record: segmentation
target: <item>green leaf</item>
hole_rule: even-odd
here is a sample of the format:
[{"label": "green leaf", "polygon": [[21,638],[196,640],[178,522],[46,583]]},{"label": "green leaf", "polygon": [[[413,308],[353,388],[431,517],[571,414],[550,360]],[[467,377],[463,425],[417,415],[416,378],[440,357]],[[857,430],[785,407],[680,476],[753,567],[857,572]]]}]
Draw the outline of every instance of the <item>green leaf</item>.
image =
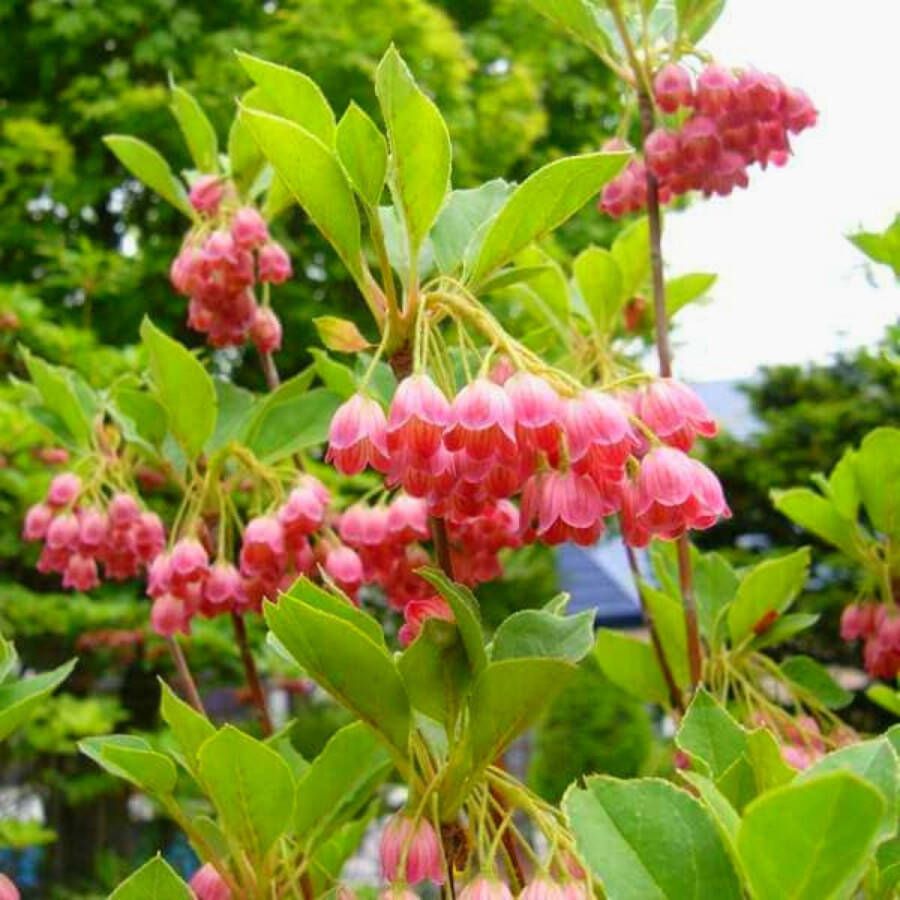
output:
[{"label": "green leaf", "polygon": [[319,87],[311,78],[300,72],[238,51],[236,55],[243,69],[262,91],[271,107],[271,111],[301,127],[328,147],[334,147],[336,126],[334,114],[327,100]]},{"label": "green leaf", "polygon": [[[900,718],[900,691],[893,690],[884,684],[877,683],[868,687],[866,691],[866,695],[870,700]],[[897,729],[894,733],[898,736],[894,742],[895,749],[900,753],[900,726],[894,726],[892,730]]]},{"label": "green leaf", "polygon": [[386,141],[379,129],[369,117],[355,102],[351,102],[337,126],[336,141],[337,153],[349,180],[356,192],[367,205],[374,208],[379,205],[387,175],[388,153]]},{"label": "green leaf", "polygon": [[815,697],[819,702],[832,709],[841,709],[853,701],[853,695],[839,685],[822,665],[810,657],[801,655],[788,658],[781,663],[780,670],[788,681]]},{"label": "green leaf", "polygon": [[161,716],[171,730],[174,738],[184,757],[188,770],[194,774],[197,770],[197,754],[204,742],[216,733],[216,729],[208,719],[179,698],[161,678]]},{"label": "green leaf", "polygon": [[246,444],[262,462],[273,463],[290,456],[300,450],[324,443],[327,439],[329,424],[341,401],[340,397],[330,391],[319,388],[301,391],[289,381],[267,396],[250,422],[245,440]]},{"label": "green leaf", "polygon": [[891,225],[883,232],[860,232],[847,237],[850,241],[874,261],[888,265],[892,268],[895,275],[900,279],[900,215],[897,215]]},{"label": "green leaf", "polygon": [[454,273],[462,263],[472,235],[495,215],[508,197],[512,189],[510,184],[502,179],[494,179],[475,188],[452,191],[439,214],[431,233],[435,261],[442,272],[449,274]]},{"label": "green leaf", "polygon": [[455,734],[455,725],[468,688],[472,680],[472,670],[456,624],[432,618],[425,621],[418,637],[398,658],[397,665],[414,709],[442,724],[449,735]]},{"label": "green leaf", "polygon": [[387,650],[345,619],[312,608],[288,596],[283,596],[277,604],[267,604],[265,611],[266,622],[279,640],[308,674],[336,699],[382,735],[397,750],[405,756],[411,720],[409,700],[397,669]]},{"label": "green leaf", "polygon": [[523,658],[490,662],[474,682],[469,701],[472,761],[476,768],[489,764],[499,757],[512,741],[534,723],[544,709],[562,689],[577,670],[572,664],[556,659]]},{"label": "green leaf", "polygon": [[7,639],[0,633],[0,684],[6,681],[13,675],[19,661],[18,653],[13,642]]},{"label": "green leaf", "polygon": [[342,872],[346,863],[360,847],[367,828],[375,814],[376,804],[359,818],[344,824],[313,854],[310,864],[313,897],[329,897],[333,892],[328,890],[330,886],[340,881]]},{"label": "green leaf", "polygon": [[353,191],[334,152],[315,135],[290,121],[243,106],[240,116],[279,177],[322,234],[332,245],[357,283],[361,286],[364,281],[361,248],[360,220]]},{"label": "green leaf", "polygon": [[590,0],[531,0],[531,5],[540,13],[575,37],[593,51],[601,55],[610,55],[613,50],[613,40],[605,29],[597,13],[596,5]]},{"label": "green leaf", "polygon": [[835,750],[816,762],[797,777],[797,782],[809,781],[826,772],[839,771],[850,771],[869,783],[879,791],[885,803],[885,809],[880,831],[883,837],[891,837],[897,830],[898,774],[898,759],[888,739],[883,736]]},{"label": "green leaf", "polygon": [[177,771],[170,757],[153,750],[148,742],[141,738],[131,735],[109,735],[89,738],[79,742],[79,750],[108,772],[131,783],[142,790],[154,796],[171,795],[177,781]]},{"label": "green leaf", "polygon": [[77,663],[75,658],[51,671],[26,678],[13,680],[0,684],[0,740],[4,740],[15,730],[27,721],[33,714],[38,706],[61,684],[68,678]]},{"label": "green leaf", "polygon": [[809,565],[809,548],[802,548],[793,553],[774,559],[767,560],[753,567],[742,578],[734,600],[728,610],[728,627],[732,644],[737,645],[752,634],[754,628],[766,614],[772,611],[782,613],[788,608],[805,584]]},{"label": "green leaf", "polygon": [[694,759],[702,762],[713,779],[717,779],[747,751],[747,733],[707,691],[700,687],[691,702],[676,736],[676,744]]},{"label": "green leaf", "polygon": [[631,298],[641,291],[650,274],[650,254],[649,223],[645,216],[625,227],[617,236],[612,244],[611,253],[618,263],[623,275],[623,295],[626,300]]},{"label": "green leaf", "polygon": [[492,645],[492,660],[528,657],[545,657],[566,660],[576,664],[589,652],[594,642],[593,628],[594,624],[594,612],[586,611],[572,616],[558,615],[542,610],[521,610],[506,618],[497,629]]},{"label": "green leaf", "polygon": [[386,649],[383,629],[379,621],[356,606],[345,597],[337,595],[313,583],[306,576],[302,576],[284,593],[293,599],[303,603],[315,610],[343,619],[361,631],[375,643]]},{"label": "green leaf", "polygon": [[162,857],[157,855],[130,876],[110,895],[109,900],[193,900],[194,894]]},{"label": "green leaf", "polygon": [[452,151],[448,131],[438,108],[419,88],[403,59],[392,44],[379,63],[375,76],[375,89],[387,127],[391,152],[391,187],[396,206],[402,210],[412,257],[417,257],[419,248],[433,225],[449,189]]},{"label": "green leaf", "polygon": [[76,375],[73,371],[60,366],[55,366],[32,354],[24,345],[20,350],[28,373],[46,408],[61,421],[73,444],[83,447],[89,446],[93,429],[91,403],[85,403],[77,387]]},{"label": "green leaf", "polygon": [[668,689],[653,649],[650,644],[637,638],[608,629],[599,629],[595,653],[600,668],[611,681],[629,694],[645,702],[668,706],[670,702]]},{"label": "green leaf", "polygon": [[733,600],[738,589],[739,581],[737,574],[725,558],[717,553],[707,553],[701,554],[692,549],[692,559],[694,574],[694,584],[701,634],[715,647],[720,646],[724,636],[724,618],[721,613]]},{"label": "green leaf", "polygon": [[[265,160],[252,135],[239,116],[235,116],[229,130],[227,148],[230,175],[242,192],[250,191],[265,166]],[[239,102],[241,106],[257,108],[264,104],[263,95],[259,88],[253,88],[242,96]]]},{"label": "green leaf", "polygon": [[701,298],[708,293],[717,280],[717,275],[710,273],[690,273],[668,280],[665,285],[666,295],[666,309],[669,319],[685,306]]},{"label": "green leaf", "polygon": [[343,727],[335,733],[298,782],[298,801],[294,819],[294,828],[299,838],[308,847],[326,840],[336,829],[351,819],[368,803],[377,787],[392,770],[391,760],[380,741],[367,725],[357,722]]},{"label": "green leaf", "polygon": [[563,801],[563,807],[574,830],[579,854],[599,878],[606,896],[613,900],[691,900],[704,897],[726,900],[742,898],[741,888],[722,838],[715,824],[701,804],[689,794],[667,782],[656,779],[621,781],[604,775],[588,778],[585,788],[570,788]]},{"label": "green leaf", "polygon": [[328,354],[317,348],[310,348],[310,353],[313,357],[316,372],[327,388],[342,399],[347,399],[358,391],[358,382],[351,369],[347,366],[331,358]]},{"label": "green leaf", "polygon": [[813,626],[820,618],[820,614],[800,613],[782,615],[763,632],[754,638],[750,645],[751,649],[757,650],[777,645],[790,639]]},{"label": "green leaf", "polygon": [[900,837],[896,837],[881,844],[878,848],[876,858],[878,869],[878,892],[877,897],[881,900],[892,900],[896,895],[896,886],[900,878]]},{"label": "green leaf", "polygon": [[870,521],[877,530],[893,537],[900,537],[900,429],[883,427],[871,431],[863,440],[855,456],[857,480],[863,504]]},{"label": "green leaf", "polygon": [[121,429],[126,440],[140,445],[154,454],[160,449],[168,430],[168,418],[165,408],[151,395],[146,391],[121,386],[114,392],[110,412]]},{"label": "green leaf", "polygon": [[794,488],[785,491],[773,490],[771,496],[774,507],[798,525],[825,541],[832,544],[852,558],[859,559],[860,549],[856,539],[857,527],[855,522],[844,517],[831,501],[806,488]]},{"label": "green leaf", "polygon": [[215,130],[196,98],[184,89],[175,85],[174,80],[171,84],[171,95],[170,108],[186,141],[191,157],[197,169],[205,173],[215,173],[219,171],[218,150],[218,142]]},{"label": "green leaf", "polygon": [[736,810],[710,779],[700,773],[692,771],[680,771],[679,775],[697,790],[701,801],[717,825],[727,848],[735,840],[740,822],[740,818]]},{"label": "green leaf", "polygon": [[295,783],[288,765],[277,752],[230,725],[226,725],[199,748],[198,767],[200,777],[225,829],[251,857],[260,859],[267,853],[288,827],[293,815],[295,800]]},{"label": "green leaf", "polygon": [[597,193],[602,186],[620,171],[629,158],[630,153],[594,153],[555,160],[537,171],[516,188],[482,234],[480,244],[467,250],[467,258],[471,259],[466,280],[476,286],[497,269],[509,262],[522,250],[563,223]]},{"label": "green leaf", "polygon": [[481,623],[477,600],[469,589],[451,581],[438,569],[426,567],[418,570],[418,574],[431,584],[447,602],[453,612],[456,624],[459,629],[473,675],[478,675],[487,664],[487,656],[484,644],[484,634]]},{"label": "green leaf", "polygon": [[759,900],[824,900],[850,897],[870,861],[884,808],[884,802],[876,789],[849,772],[833,772],[802,783],[794,783],[765,794],[748,806],[738,832],[737,845],[753,896]]},{"label": "green leaf", "polygon": [[649,612],[676,684],[683,689],[690,685],[690,672],[687,651],[687,641],[683,608],[677,600],[641,581],[641,597]]},{"label": "green leaf", "polygon": [[157,150],[145,142],[133,137],[122,135],[107,135],[102,139],[106,145],[132,175],[149,187],[170,204],[190,218],[195,218],[195,213],[189,203],[185,189],[181,182],[177,179],[166,161]]},{"label": "green leaf", "polygon": [[828,496],[839,513],[847,519],[854,520],[857,516],[861,500],[856,475],[856,451],[852,449],[847,449],[830,474],[826,484]]},{"label": "green leaf", "polygon": [[189,458],[196,458],[214,431],[217,414],[217,398],[213,381],[201,364],[184,346],[157,329],[146,316],[141,325],[140,334],[147,351],[149,366],[158,397],[166,410],[171,431]]},{"label": "green leaf", "polygon": [[598,332],[604,334],[609,331],[626,298],[623,293],[623,276],[618,263],[610,251],[592,245],[580,253],[574,260],[573,271],[576,283],[588,309]]},{"label": "green leaf", "polygon": [[233,440],[239,440],[258,408],[256,395],[249,391],[235,385],[231,382],[216,378],[214,384],[217,400],[217,414],[214,433],[204,447],[205,453],[210,454],[220,449]]},{"label": "green leaf", "polygon": [[725,6],[725,0],[676,0],[676,10],[679,32],[689,38],[691,42],[696,43],[710,30],[720,16]]},{"label": "green leaf", "polygon": [[547,264],[538,264],[536,265],[514,265],[501,270],[484,281],[481,286],[481,294],[486,295],[495,291],[500,291],[512,286],[525,284],[536,280],[552,272],[554,267]]}]

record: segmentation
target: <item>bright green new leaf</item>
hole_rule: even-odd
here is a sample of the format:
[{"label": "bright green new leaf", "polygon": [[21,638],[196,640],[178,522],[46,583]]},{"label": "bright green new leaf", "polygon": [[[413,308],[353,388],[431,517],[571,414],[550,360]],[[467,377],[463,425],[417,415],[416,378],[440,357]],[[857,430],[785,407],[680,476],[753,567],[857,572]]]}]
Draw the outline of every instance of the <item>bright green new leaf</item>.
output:
[{"label": "bright green new leaf", "polygon": [[618,263],[610,251],[592,245],[580,253],[574,260],[573,271],[576,283],[599,333],[604,334],[610,331],[623,302],[627,299],[623,294],[623,275]]},{"label": "bright green new leaf", "polygon": [[295,782],[287,764],[276,751],[230,725],[226,725],[200,747],[198,754],[199,776],[226,830],[254,860],[264,857],[289,826],[294,811],[295,795]]},{"label": "bright green new leaf", "polygon": [[288,120],[243,106],[239,114],[278,176],[326,239],[330,242],[357,283],[364,283],[359,214],[352,188],[334,152],[311,132]]},{"label": "bright green new leaf", "polygon": [[832,470],[827,481],[827,494],[841,515],[850,520],[856,519],[861,501],[856,472],[856,451],[852,449],[847,449]]},{"label": "bright green new leaf", "polygon": [[119,778],[123,778],[142,790],[154,796],[166,796],[173,792],[177,779],[177,769],[169,757],[152,749],[149,743],[143,739],[132,735],[109,735],[89,738],[79,742],[79,749],[102,768]]},{"label": "bright green new leaf", "polygon": [[0,685],[0,740],[4,740],[32,716],[37,707],[61,684],[68,678],[77,663],[75,658],[51,671],[25,678],[10,680]]},{"label": "bright green new leaf", "polygon": [[559,159],[539,169],[517,187],[480,236],[480,243],[467,249],[467,281],[477,286],[496,270],[510,261],[522,250],[560,225],[576,212],[622,169],[631,154],[618,152],[614,153],[596,153]]},{"label": "bright green new leaf", "polygon": [[312,319],[321,340],[327,349],[342,353],[357,353],[372,347],[371,343],[363,336],[353,321],[333,316],[323,316]]},{"label": "bright green new leaf", "polygon": [[862,548],[857,536],[858,531],[855,521],[849,519],[840,513],[832,501],[807,488],[794,488],[787,490],[772,490],[771,497],[775,508],[798,525],[841,550],[852,558],[859,559]]},{"label": "bright green new leaf", "polygon": [[596,53],[603,55],[611,54],[614,42],[603,26],[597,12],[597,4],[591,0],[531,0],[531,4],[537,11],[568,32]]},{"label": "bright green new leaf", "polygon": [[172,80],[170,108],[186,141],[191,157],[197,169],[204,173],[215,173],[219,171],[218,142],[215,130],[199,103],[193,95],[177,85]]},{"label": "bright green new leaf", "polygon": [[391,153],[391,188],[396,204],[402,211],[412,257],[417,258],[419,248],[434,223],[449,190],[452,152],[449,134],[441,114],[436,106],[419,87],[396,48],[392,44],[379,63],[375,76],[375,89],[387,127]]},{"label": "bright green new leaf", "polygon": [[462,639],[473,675],[479,674],[484,668],[487,662],[487,656],[484,645],[485,641],[476,599],[468,588],[450,581],[441,570],[434,568],[422,568],[417,573],[435,587],[451,608]]},{"label": "bright green new leaf", "polygon": [[161,716],[171,730],[174,738],[183,755],[188,770],[195,774],[197,768],[197,753],[204,742],[216,733],[216,729],[208,719],[179,698],[161,678]]},{"label": "bright green new leaf", "polygon": [[595,652],[597,662],[607,678],[627,693],[645,702],[666,706],[670,703],[668,688],[653,649],[649,643],[614,630],[599,629]]},{"label": "bright green new leaf", "polygon": [[351,102],[337,126],[336,145],[338,156],[352,185],[363,201],[373,209],[379,205],[387,174],[388,153],[386,140],[376,125],[356,103]]},{"label": "bright green new leaf", "polygon": [[164,859],[158,854],[145,864],[127,879],[110,895],[109,900],[193,900],[194,894]]},{"label": "bright green new leaf", "polygon": [[510,743],[536,721],[540,714],[568,682],[577,669],[571,664],[561,660],[545,658],[522,658],[490,662],[473,684],[469,701],[471,750],[473,764],[476,769],[489,764],[499,757]]},{"label": "bright green new leaf", "polygon": [[82,447],[89,446],[93,427],[92,418],[95,411],[96,403],[88,393],[86,397],[84,391],[78,389],[76,372],[64,367],[52,365],[39,357],[32,355],[28,349],[23,346],[21,352],[27,371],[45,406],[62,423],[71,443]]},{"label": "bright green new leaf", "polygon": [[685,306],[705,296],[716,282],[717,276],[711,273],[690,273],[667,280],[665,287],[666,293],[666,308],[667,314],[670,319]]},{"label": "bright green new leaf", "polygon": [[755,637],[749,646],[756,650],[778,645],[813,626],[820,618],[820,614],[802,613],[794,613],[781,616],[760,634]]},{"label": "bright green new leaf", "polygon": [[838,684],[823,665],[810,657],[801,655],[788,658],[781,663],[780,668],[786,679],[804,691],[814,696],[819,702],[832,709],[841,709],[853,701],[853,695]]},{"label": "bright green new leaf", "polygon": [[882,736],[877,738],[841,748],[821,758],[797,777],[798,782],[809,781],[824,773],[834,771],[850,771],[862,778],[878,790],[886,804],[881,826],[882,837],[890,837],[895,834],[897,827],[898,775],[898,758],[889,740]]},{"label": "bright green new leaf", "polygon": [[319,348],[310,348],[309,352],[313,356],[315,369],[319,377],[327,388],[342,399],[347,399],[358,391],[358,382],[351,368],[335,360]]},{"label": "bright green new leaf", "polygon": [[849,240],[859,249],[873,260],[891,266],[896,277],[900,278],[900,214],[898,214],[888,228],[882,232],[860,232],[848,236]]},{"label": "bright green new leaf", "polygon": [[377,787],[389,773],[392,766],[390,757],[374,733],[367,725],[357,722],[346,726],[337,731],[298,781],[297,794],[298,800],[294,818],[294,828],[300,840],[308,846],[322,842],[339,827],[352,818],[368,803]]},{"label": "bright green new leaf", "polygon": [[687,651],[687,640],[683,609],[680,603],[668,595],[643,582],[640,587],[642,600],[648,609],[674,679],[677,685],[683,689],[690,685],[690,669]]},{"label": "bright green new leaf", "polygon": [[737,645],[753,634],[753,629],[765,615],[773,611],[780,613],[785,612],[801,590],[807,579],[810,552],[808,548],[802,548],[792,553],[775,559],[767,560],[753,567],[742,578],[734,600],[728,610],[728,627],[732,644]]},{"label": "bright green new leaf", "polygon": [[[259,402],[255,394],[230,382],[216,377],[214,383],[218,409],[214,432],[203,449],[208,456],[234,440],[240,440],[259,408]],[[267,395],[261,402],[265,403],[271,395]]]},{"label": "bright green new leaf", "polygon": [[484,226],[499,210],[510,194],[512,186],[502,179],[493,179],[476,188],[455,190],[451,192],[439,214],[431,233],[435,261],[442,272],[449,274],[454,273],[462,263],[468,246],[474,233]]},{"label": "bright green new leaf", "polygon": [[695,43],[700,41],[705,34],[711,29],[720,16],[725,6],[725,0],[676,0],[676,10],[679,33],[685,35],[691,41]]},{"label": "bright green new leaf", "polygon": [[198,360],[181,344],[159,330],[146,316],[141,325],[140,334],[148,355],[149,367],[158,398],[166,410],[170,429],[187,456],[192,459],[196,458],[214,431],[217,414],[217,396],[212,379]]},{"label": "bright green new leaf", "polygon": [[869,520],[878,531],[893,537],[900,537],[900,429],[883,427],[870,431],[863,440],[855,456],[855,465],[860,494]]},{"label": "bright green new leaf", "polygon": [[626,226],[617,236],[611,247],[611,252],[622,272],[622,292],[626,301],[640,292],[650,274],[650,256],[649,225],[647,217],[643,217]]},{"label": "bright green new leaf", "polygon": [[196,215],[189,203],[185,189],[181,182],[177,179],[166,161],[157,150],[145,142],[134,137],[122,135],[107,135],[102,139],[106,145],[132,175],[145,184],[182,213],[193,219]]},{"label": "bright green new leaf", "polygon": [[[869,686],[865,695],[873,702],[900,718],[900,692],[892,689],[885,684],[877,683]],[[900,726],[894,726],[888,733],[889,737],[893,730],[896,736],[893,740],[893,745],[900,755]]]},{"label": "bright green new leaf", "polygon": [[492,644],[492,660],[528,657],[546,657],[565,660],[574,663],[578,662],[590,651],[594,641],[594,612],[586,611],[572,616],[558,615],[542,610],[521,610],[506,618],[497,629]]},{"label": "bright green new leaf", "polygon": [[334,147],[336,129],[334,113],[320,88],[311,78],[300,72],[278,64],[272,63],[242,52],[237,52],[238,60],[245,71],[261,90],[272,107],[272,111],[298,125],[329,147]]},{"label": "bright green new leaf", "polygon": [[278,604],[266,604],[265,617],[270,629],[307,673],[336,699],[382,735],[396,750],[405,755],[411,720],[410,704],[405,688],[393,660],[386,649],[344,618],[317,610],[288,596],[282,596]]},{"label": "bright green new leaf", "polygon": [[870,862],[884,810],[884,802],[878,791],[857,776],[848,772],[832,772],[801,783],[794,783],[762,795],[747,807],[737,836],[738,850],[755,900],[829,900],[850,897]]},{"label": "bright green new leaf", "polygon": [[570,787],[563,801],[563,807],[574,831],[579,854],[597,876],[609,900],[695,900],[708,897],[717,900],[739,900],[742,896],[741,888],[724,841],[712,818],[695,798],[670,783],[657,779],[622,781],[604,775],[588,778],[585,788]]}]

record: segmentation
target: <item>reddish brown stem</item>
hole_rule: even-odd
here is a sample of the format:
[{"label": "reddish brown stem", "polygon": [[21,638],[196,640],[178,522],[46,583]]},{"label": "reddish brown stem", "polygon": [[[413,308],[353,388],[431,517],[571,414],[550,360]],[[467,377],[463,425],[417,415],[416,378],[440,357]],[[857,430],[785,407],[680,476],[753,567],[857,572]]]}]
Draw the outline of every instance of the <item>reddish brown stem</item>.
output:
[{"label": "reddish brown stem", "polygon": [[260,356],[261,366],[266,382],[267,386],[270,391],[276,390],[280,385],[280,377],[272,353],[260,351],[259,356]]},{"label": "reddish brown stem", "polygon": [[[646,172],[648,225],[656,339],[660,377],[670,377],[672,373],[672,358],[669,335],[662,251],[662,222],[657,179],[648,166]],[[681,588],[690,672],[691,686],[694,691],[702,677],[702,647],[700,639],[689,544],[687,536],[683,535],[677,541],[679,578]],[[638,93],[642,138],[645,142],[654,127],[654,111],[652,97],[640,86]]]},{"label": "reddish brown stem", "polygon": [[257,709],[262,732],[265,737],[271,736],[274,732],[259,674],[249,646],[245,622],[241,614],[232,612],[231,616],[236,640],[238,645],[248,687],[252,701]]},{"label": "reddish brown stem", "polygon": [[429,516],[429,523],[432,539],[438,564],[444,573],[452,580],[454,579],[452,559],[450,550],[448,533],[445,520],[439,517]]},{"label": "reddish brown stem", "polygon": [[174,637],[168,637],[167,643],[182,685],[185,696],[192,707],[198,712],[205,716],[206,713],[195,682],[182,649]]},{"label": "reddish brown stem", "polygon": [[640,572],[633,548],[624,542],[628,562],[641,605],[642,616],[649,631],[651,642],[667,687],[671,703],[674,709],[683,710],[683,701],[680,690],[676,682],[661,642],[651,613],[643,595],[640,582]]}]

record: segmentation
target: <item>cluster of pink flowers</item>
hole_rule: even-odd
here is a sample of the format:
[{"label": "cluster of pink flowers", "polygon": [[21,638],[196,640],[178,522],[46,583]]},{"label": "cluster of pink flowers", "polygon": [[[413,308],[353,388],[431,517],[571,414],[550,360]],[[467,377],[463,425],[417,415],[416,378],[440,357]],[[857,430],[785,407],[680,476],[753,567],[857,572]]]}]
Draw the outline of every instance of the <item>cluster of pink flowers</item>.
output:
[{"label": "cluster of pink flowers", "polygon": [[851,604],[844,609],[841,620],[841,637],[847,641],[864,640],[863,660],[866,671],[874,678],[894,680],[900,672],[900,617],[881,603],[870,601]]},{"label": "cluster of pink flowers", "polygon": [[[707,528],[729,513],[718,479],[704,465],[686,455],[697,435],[712,436],[717,426],[702,403],[688,387],[666,378],[622,399],[590,389],[569,398],[561,397],[545,379],[521,371],[500,384],[486,378],[476,379],[449,401],[427,374],[416,374],[400,382],[387,416],[375,399],[357,393],[338,410],[331,424],[327,457],[343,474],[356,474],[368,466],[385,475],[389,485],[401,485],[408,495],[424,499],[429,514],[445,518],[452,531],[474,518],[496,520],[503,536],[517,517],[519,537],[526,542],[593,544],[603,534],[605,518],[621,512],[626,541],[642,547],[654,536],[672,539],[693,528]],[[521,499],[518,515],[501,502],[518,495]]]},{"label": "cluster of pink flowers", "polygon": [[273,352],[280,348],[282,335],[280,321],[270,306],[258,304],[254,291],[255,283],[281,284],[292,276],[291,261],[285,249],[271,238],[265,221],[257,210],[249,206],[235,207],[230,201],[232,192],[228,184],[216,176],[202,176],[194,185],[190,193],[191,204],[203,217],[200,224],[191,229],[171,266],[170,278],[175,290],[189,298],[188,322],[191,328],[207,335],[209,343],[215,347],[237,346],[249,339],[263,352]]},{"label": "cluster of pink flowers", "polygon": [[[416,896],[409,888],[427,882],[437,886],[445,884],[446,876],[443,852],[438,834],[427,820],[414,818],[401,812],[390,819],[383,830],[380,847],[380,859],[383,876],[391,886],[381,895],[383,900],[413,900]],[[558,881],[547,875],[537,875],[518,893],[519,900],[587,900],[592,894],[582,867],[570,854],[562,854],[565,858],[559,866],[563,878]],[[513,895],[508,886],[498,878],[485,874],[478,874],[462,888],[459,894],[460,900],[513,900]]]},{"label": "cluster of pink flowers", "polygon": [[44,543],[37,567],[42,573],[60,573],[64,587],[84,591],[90,590],[99,585],[101,569],[105,580],[123,580],[135,577],[147,568],[165,546],[165,532],[162,522],[154,512],[142,511],[136,499],[128,493],[117,493],[103,505],[82,503],[83,486],[80,477],[67,471],[54,477],[44,500],[28,509],[22,534],[25,540]]},{"label": "cluster of pink flowers", "polygon": [[736,187],[748,187],[748,166],[784,165],[790,156],[790,137],[816,124],[817,111],[805,93],[787,86],[776,76],[750,69],[738,72],[713,64],[706,66],[694,84],[688,70],[671,62],[658,71],[653,85],[656,102],[661,111],[668,114],[691,111],[675,128],[659,127],[646,137],[643,160],[633,160],[620,175],[605,187],[600,204],[602,210],[613,217],[642,210],[646,204],[646,166],[657,176],[662,203],[693,189],[726,197]]},{"label": "cluster of pink flowers", "polygon": [[[147,594],[154,599],[150,620],[157,633],[168,636],[177,632],[188,633],[192,619],[197,615],[208,618],[231,612],[242,613],[260,610],[263,599],[274,599],[301,575],[315,576],[319,562],[340,587],[352,595],[359,586],[355,573],[362,570],[358,558],[349,548],[324,538],[313,548],[309,538],[325,523],[330,496],[326,488],[312,476],[303,474],[280,507],[271,514],[254,518],[247,522],[242,535],[238,565],[225,558],[211,562],[207,544],[213,543],[193,537],[181,537],[172,548],[154,559],[148,574]],[[349,567],[344,559],[348,553],[352,556]]]}]

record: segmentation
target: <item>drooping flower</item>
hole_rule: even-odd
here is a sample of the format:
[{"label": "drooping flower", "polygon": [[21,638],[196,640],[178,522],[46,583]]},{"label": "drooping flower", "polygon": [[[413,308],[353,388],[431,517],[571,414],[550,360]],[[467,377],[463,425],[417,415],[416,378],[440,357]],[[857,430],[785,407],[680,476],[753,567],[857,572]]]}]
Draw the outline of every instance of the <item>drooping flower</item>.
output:
[{"label": "drooping flower", "polygon": [[205,863],[193,876],[190,881],[190,887],[198,900],[232,900],[232,894],[223,878],[211,863]]},{"label": "drooping flower", "polygon": [[427,374],[417,374],[401,380],[392,400],[387,421],[387,445],[392,456],[402,461],[401,465],[422,469],[429,468],[440,447],[445,428],[449,425],[451,416],[450,405],[444,395]]},{"label": "drooping flower", "polygon": [[483,875],[478,875],[459,892],[459,900],[513,900],[513,896],[508,886],[503,882],[496,878]]},{"label": "drooping flower", "polygon": [[381,406],[373,399],[358,393],[341,405],[333,417],[329,431],[329,445],[326,457],[342,474],[349,475],[359,474],[368,466],[385,474],[389,468],[387,422]]},{"label": "drooping flower", "polygon": [[429,822],[423,819],[415,820],[405,813],[399,813],[389,820],[383,831],[380,846],[380,859],[383,876],[390,883],[398,882],[414,886],[424,881],[430,881],[437,885],[443,885],[445,878],[441,845],[437,834]]},{"label": "drooping flower", "polygon": [[528,372],[517,372],[506,381],[504,387],[513,407],[516,436],[521,448],[540,449],[550,454],[558,451],[559,436],[562,430],[562,403],[558,394],[546,380]]},{"label": "drooping flower", "polygon": [[450,622],[454,621],[454,616],[446,602],[438,595],[432,595],[419,599],[412,599],[403,607],[405,623],[398,632],[398,638],[403,646],[407,646],[417,638],[425,621],[431,618],[436,618]]},{"label": "drooping flower", "polygon": [[194,209],[199,212],[211,215],[216,212],[224,195],[225,188],[223,180],[217,175],[202,175],[194,182],[189,191],[189,200]]},{"label": "drooping flower", "polygon": [[444,434],[444,443],[449,451],[464,451],[476,461],[491,458],[510,460],[514,458],[517,450],[515,425],[516,419],[511,399],[503,388],[486,378],[478,378],[462,389],[452,402],[450,423]]},{"label": "drooping flower", "polygon": [[65,472],[53,477],[49,487],[46,501],[51,507],[60,508],[70,505],[80,493],[82,485],[81,479],[73,473]]},{"label": "drooping flower", "polygon": [[708,438],[714,437],[718,430],[716,422],[703,402],[691,388],[671,378],[660,378],[645,386],[638,394],[636,400],[636,411],[641,420],[664,442],[686,452],[691,448],[697,435]]},{"label": "drooping flower", "polygon": [[693,94],[690,73],[680,65],[673,63],[669,63],[660,68],[653,81],[654,96],[661,110],[667,113],[675,113],[679,108],[693,105]]}]

